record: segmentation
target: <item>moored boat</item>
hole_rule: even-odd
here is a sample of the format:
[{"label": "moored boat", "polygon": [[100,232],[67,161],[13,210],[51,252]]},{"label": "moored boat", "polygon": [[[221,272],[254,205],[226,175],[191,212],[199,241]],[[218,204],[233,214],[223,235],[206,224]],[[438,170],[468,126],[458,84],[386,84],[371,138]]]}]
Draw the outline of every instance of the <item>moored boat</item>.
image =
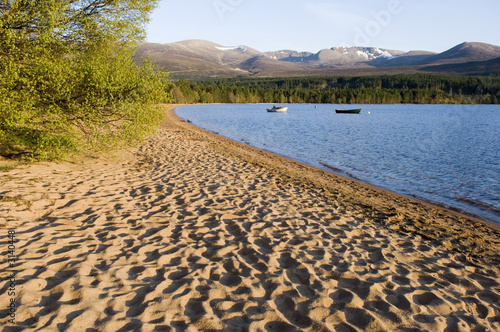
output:
[{"label": "moored boat", "polygon": [[361,109],[362,108],[359,108],[355,109],[335,109],[336,113],[346,113],[355,114],[360,113]]},{"label": "moored boat", "polygon": [[286,113],[288,109],[288,107],[279,107],[273,106],[273,107],[266,110],[269,112],[273,112]]}]

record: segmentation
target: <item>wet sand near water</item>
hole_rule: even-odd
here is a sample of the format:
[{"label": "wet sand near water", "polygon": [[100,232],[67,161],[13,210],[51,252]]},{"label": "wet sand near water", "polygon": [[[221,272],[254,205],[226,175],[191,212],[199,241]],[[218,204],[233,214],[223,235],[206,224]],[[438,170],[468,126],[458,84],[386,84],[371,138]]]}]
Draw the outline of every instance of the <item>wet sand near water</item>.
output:
[{"label": "wet sand near water", "polygon": [[[202,330],[247,331],[500,331],[500,229],[494,225],[345,178],[209,133],[179,119],[168,105],[164,125],[140,147],[123,153],[119,158],[89,158],[76,163],[43,163],[22,166],[0,173],[0,223],[2,252],[7,253],[7,230],[16,231],[16,303],[15,324],[10,323],[8,285],[6,281],[0,286],[0,322],[3,331],[195,331]],[[0,268],[4,281],[10,270],[5,253]]]}]

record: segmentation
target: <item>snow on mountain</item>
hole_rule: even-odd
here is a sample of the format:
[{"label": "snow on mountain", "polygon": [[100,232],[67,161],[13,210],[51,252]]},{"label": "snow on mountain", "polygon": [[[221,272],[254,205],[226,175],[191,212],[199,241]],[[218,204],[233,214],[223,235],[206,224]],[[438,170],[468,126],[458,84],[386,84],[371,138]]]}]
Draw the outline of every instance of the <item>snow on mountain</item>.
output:
[{"label": "snow on mountain", "polygon": [[[332,48],[333,51],[337,50],[341,50],[343,55],[347,55],[355,53],[358,56],[367,60],[371,60],[379,58],[393,58],[396,54],[392,54],[388,51],[383,49],[370,47],[355,47],[351,46],[347,47],[346,46],[342,47],[336,47]],[[397,51],[393,53],[398,54],[402,52]]]},{"label": "snow on mountain", "polygon": [[229,47],[215,46],[216,49],[223,51],[238,50],[242,51],[242,53],[246,53],[248,51],[246,47],[242,46],[233,47]]}]

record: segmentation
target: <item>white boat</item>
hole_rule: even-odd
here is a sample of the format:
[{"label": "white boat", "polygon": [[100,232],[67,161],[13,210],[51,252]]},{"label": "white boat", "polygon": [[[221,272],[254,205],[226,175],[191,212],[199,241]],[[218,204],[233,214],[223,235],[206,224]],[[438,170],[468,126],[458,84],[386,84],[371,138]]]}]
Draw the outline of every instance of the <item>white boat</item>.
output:
[{"label": "white boat", "polygon": [[266,110],[269,112],[273,112],[286,113],[288,109],[288,107],[279,107],[273,106],[273,107]]}]

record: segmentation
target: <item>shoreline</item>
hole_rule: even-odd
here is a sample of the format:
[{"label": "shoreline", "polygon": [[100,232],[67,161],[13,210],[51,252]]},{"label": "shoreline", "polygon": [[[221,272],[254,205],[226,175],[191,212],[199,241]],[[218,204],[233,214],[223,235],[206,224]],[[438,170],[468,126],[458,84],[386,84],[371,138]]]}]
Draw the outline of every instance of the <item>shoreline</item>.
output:
[{"label": "shoreline", "polygon": [[[402,199],[408,207],[414,205],[424,207],[428,207],[431,213],[438,214],[442,211],[462,220],[460,221],[469,219],[474,223],[484,224],[500,232],[500,225],[486,218],[471,213],[420,197],[415,197],[398,193],[389,189],[376,186],[358,179],[347,176],[334,171],[330,171],[298,161],[264,149],[257,148],[245,143],[233,140],[215,133],[196,126],[188,122],[189,130],[195,130],[200,133],[205,134],[215,140],[221,140],[237,147],[235,150],[236,154],[247,151],[270,159],[261,163],[271,171],[277,166],[272,161],[277,160],[279,165],[291,165],[291,170],[286,167],[282,167],[286,173],[290,171],[296,175],[304,170],[304,174],[309,170],[311,173],[305,177],[313,184],[323,186],[331,180],[332,184],[326,186],[331,188],[336,183],[340,183],[357,188],[361,191],[367,190],[366,195],[371,196],[370,190],[378,194],[375,195],[385,195],[394,199]],[[175,114],[175,108],[183,106],[191,106],[191,104],[184,104],[180,105],[174,105],[170,111],[174,117],[174,121],[184,123],[184,120]],[[386,210],[390,211],[393,207],[387,207],[380,205]],[[392,202],[391,204],[399,205],[399,202]],[[206,105],[204,104],[192,104],[192,106],[199,105]],[[360,199],[366,199],[365,196]],[[393,212],[388,213],[390,216]]]},{"label": "shoreline", "polygon": [[[178,105],[165,105],[165,123],[140,146],[123,152],[118,158],[85,158],[74,163],[43,163],[22,166],[0,173],[0,224],[5,231],[15,230],[15,267],[11,269],[5,260],[0,263],[1,271],[16,271],[15,324],[9,323],[9,310],[0,308],[0,323],[13,329],[45,330],[154,331],[162,330],[273,331],[389,331],[409,329],[440,331],[449,330],[500,330],[500,227],[375,187],[213,134],[181,120],[173,111]],[[1,302],[9,303],[8,287],[0,290]]]},{"label": "shoreline", "polygon": [[[440,193],[432,191],[428,193],[424,188],[420,188],[420,192],[416,193],[410,188],[403,186],[396,189],[392,188],[388,183],[380,183],[380,181],[373,180],[373,176],[376,172],[370,175],[365,174],[363,178],[358,177],[350,174],[348,170],[343,171],[318,160],[308,158],[303,156],[297,159],[288,150],[288,154],[281,154],[279,146],[275,146],[273,151],[267,146],[257,139],[254,143],[260,143],[257,148],[294,160],[296,160],[346,178],[358,181],[410,198],[458,213],[475,219],[479,219],[496,226],[500,226],[500,211],[493,206],[483,202],[474,200],[473,196],[469,196],[463,192],[458,196],[448,195],[440,195]],[[241,142],[236,136],[232,137],[221,134],[216,126],[213,130],[208,130],[200,126],[200,128],[221,136]],[[222,105],[223,104],[184,104],[180,107],[199,106]],[[189,112],[179,111],[183,117],[189,117]],[[251,146],[252,136],[249,136],[250,141],[242,142]],[[475,192],[476,197],[481,193]],[[246,104],[234,104],[234,106]],[[489,196],[493,195],[490,190]],[[225,104],[227,106],[233,105],[231,104]],[[260,104],[251,104],[254,105],[262,105]],[[232,131],[234,135],[234,127]],[[219,129],[224,132],[222,128]]]}]

